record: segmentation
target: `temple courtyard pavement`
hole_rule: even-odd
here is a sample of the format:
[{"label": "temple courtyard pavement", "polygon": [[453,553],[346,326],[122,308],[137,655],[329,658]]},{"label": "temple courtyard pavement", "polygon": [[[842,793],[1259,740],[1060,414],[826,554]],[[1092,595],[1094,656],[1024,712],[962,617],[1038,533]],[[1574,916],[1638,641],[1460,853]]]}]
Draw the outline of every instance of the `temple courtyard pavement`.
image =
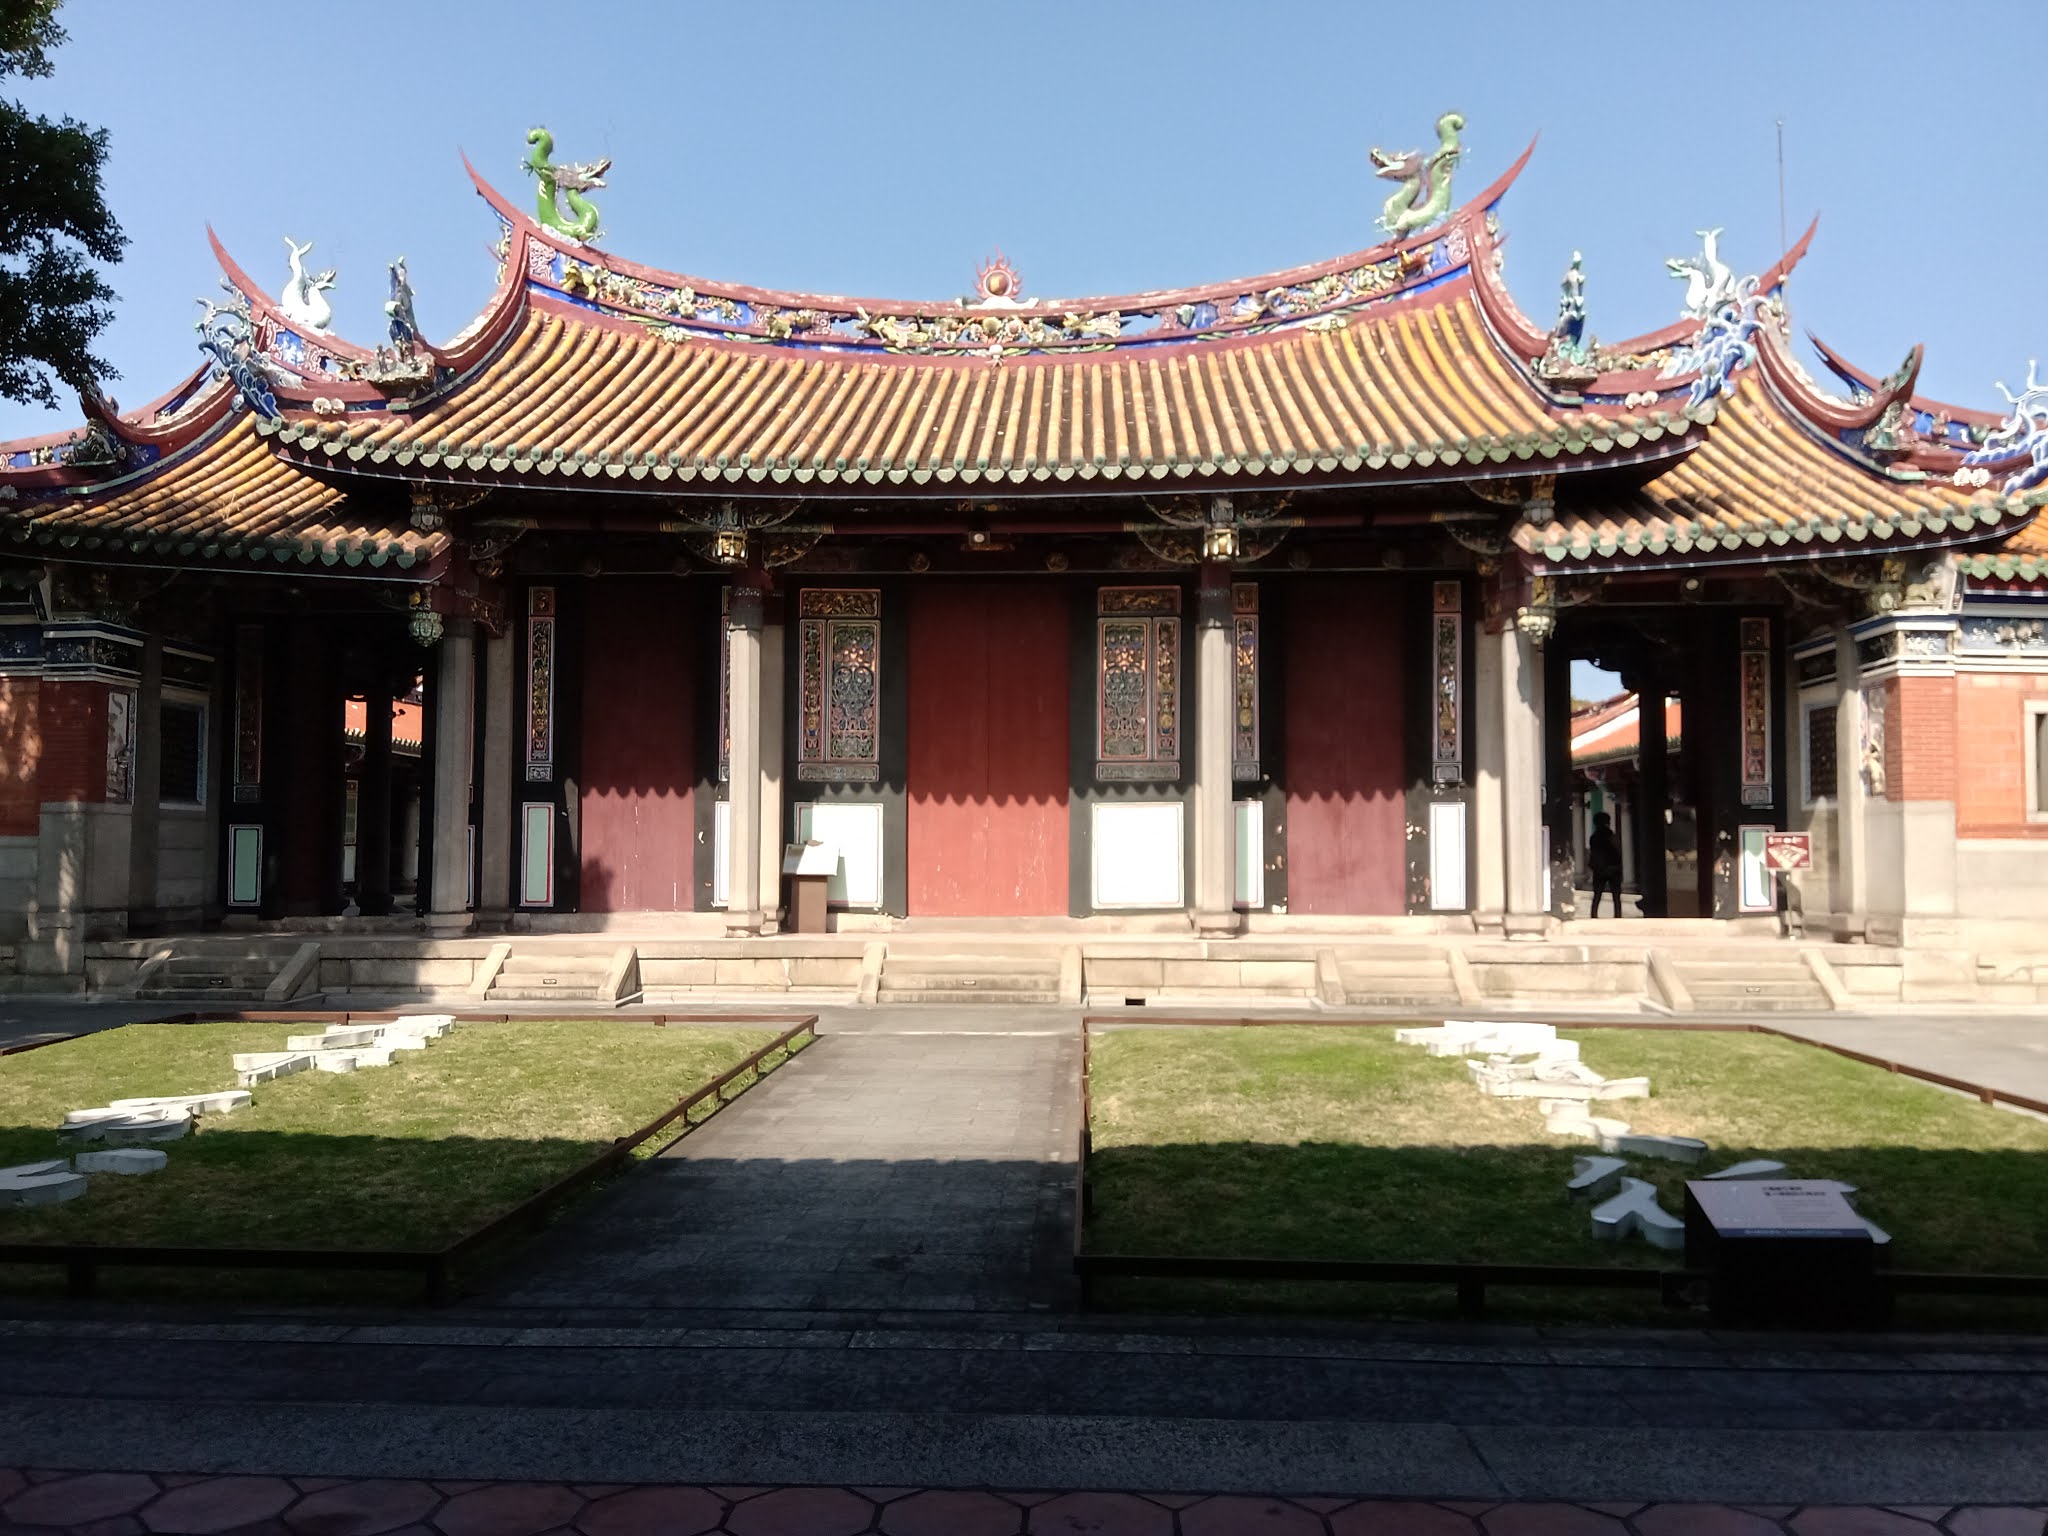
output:
[{"label": "temple courtyard pavement", "polygon": [[[1799,1335],[1474,1323],[1163,1317],[1079,1310],[1068,1267],[1081,1011],[1067,1007],[825,1007],[818,1043],[702,1128],[553,1227],[482,1292],[444,1309],[0,1301],[0,1530],[517,1533],[768,1532],[1487,1532],[2042,1533],[2048,1492],[2048,1337]],[[2034,1097],[2048,1096],[2048,1029],[2011,1009],[1773,1015],[1772,1025]],[[0,1045],[120,1023],[146,1006],[12,996],[0,1001]]]}]

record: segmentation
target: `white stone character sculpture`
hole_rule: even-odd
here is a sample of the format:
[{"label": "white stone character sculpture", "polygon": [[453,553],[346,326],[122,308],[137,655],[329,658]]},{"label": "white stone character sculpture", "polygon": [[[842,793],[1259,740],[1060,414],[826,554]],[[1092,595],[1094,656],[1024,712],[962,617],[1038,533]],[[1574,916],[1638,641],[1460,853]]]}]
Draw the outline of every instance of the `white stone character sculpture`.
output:
[{"label": "white stone character sculpture", "polygon": [[1661,1208],[1654,1186],[1643,1180],[1627,1177],[1621,1180],[1620,1192],[1594,1208],[1591,1214],[1592,1234],[1596,1240],[1617,1241],[1637,1233],[1654,1246],[1669,1250],[1681,1249],[1684,1239],[1684,1223]]}]

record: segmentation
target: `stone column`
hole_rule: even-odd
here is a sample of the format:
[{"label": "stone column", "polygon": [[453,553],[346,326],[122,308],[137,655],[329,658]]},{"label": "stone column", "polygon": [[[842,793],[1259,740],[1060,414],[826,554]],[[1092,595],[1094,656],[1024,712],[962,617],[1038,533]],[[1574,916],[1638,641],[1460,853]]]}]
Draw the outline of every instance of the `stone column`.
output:
[{"label": "stone column", "polygon": [[386,683],[374,680],[365,695],[365,730],[364,751],[358,786],[356,838],[356,882],[358,907],[365,916],[383,916],[391,911],[391,875],[392,701]]},{"label": "stone column", "polygon": [[131,934],[152,932],[161,926],[162,912],[159,900],[161,754],[162,636],[151,633],[142,647],[133,726],[135,743],[129,845],[128,930]]},{"label": "stone column", "polygon": [[1637,874],[1636,868],[1635,825],[1636,804],[1640,790],[1635,784],[1625,784],[1613,794],[1616,835],[1620,845],[1622,861],[1622,881],[1624,888],[1636,882]]},{"label": "stone column", "polygon": [[1502,696],[1501,649],[1498,636],[1483,633],[1474,648],[1470,681],[1474,691],[1471,806],[1473,843],[1476,850],[1473,910],[1476,925],[1498,930],[1506,906],[1504,861],[1505,837],[1503,826],[1503,734],[1505,717]]},{"label": "stone column", "polygon": [[782,917],[782,834],[784,810],[783,772],[785,704],[784,671],[784,627],[781,595],[771,593],[763,599],[763,622],[760,634],[760,805],[759,809],[760,891],[764,933],[778,931]]},{"label": "stone column", "polygon": [[1838,924],[1851,935],[1861,935],[1866,926],[1869,907],[1869,863],[1866,814],[1866,789],[1862,761],[1865,709],[1856,639],[1845,626],[1835,629],[1836,713],[1836,845],[1837,879],[1831,889],[1831,907]]},{"label": "stone column", "polygon": [[477,908],[480,925],[501,932],[509,923],[513,893],[512,881],[513,805],[515,791],[512,776],[517,750],[517,668],[518,625],[508,618],[503,633],[485,637],[483,662],[484,734],[479,830]]},{"label": "stone column", "polygon": [[1539,937],[1548,930],[1548,885],[1543,836],[1544,817],[1543,660],[1532,636],[1510,622],[1498,637],[1502,729],[1502,821],[1504,845],[1505,928],[1510,937]]},{"label": "stone column", "polygon": [[763,595],[758,587],[734,585],[727,613],[729,757],[728,795],[729,809],[727,932],[734,937],[758,933],[762,924],[761,876],[762,720],[762,665]]},{"label": "stone column", "polygon": [[464,932],[474,923],[466,905],[468,892],[474,671],[472,625],[468,619],[449,618],[436,649],[433,802],[429,928],[438,932]]},{"label": "stone column", "polygon": [[1233,665],[1230,568],[1212,561],[1201,568],[1197,610],[1195,672],[1194,757],[1191,800],[1193,924],[1199,934],[1224,937],[1237,931],[1238,920],[1234,904],[1234,870],[1235,840],[1232,769]]},{"label": "stone column", "polygon": [[1638,768],[1640,791],[1638,883],[1641,909],[1646,917],[1664,917],[1669,910],[1667,844],[1669,800],[1665,686],[1660,675],[1653,676],[1638,692]]}]

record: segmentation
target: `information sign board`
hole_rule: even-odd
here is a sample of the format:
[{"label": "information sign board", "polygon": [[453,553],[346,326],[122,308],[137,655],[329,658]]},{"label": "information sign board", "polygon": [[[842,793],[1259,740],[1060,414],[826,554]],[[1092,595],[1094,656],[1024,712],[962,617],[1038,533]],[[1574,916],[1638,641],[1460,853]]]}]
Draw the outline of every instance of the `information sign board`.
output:
[{"label": "information sign board", "polygon": [[1810,868],[1813,862],[1811,836],[1809,832],[1792,832],[1772,831],[1764,834],[1764,863],[1774,874]]}]

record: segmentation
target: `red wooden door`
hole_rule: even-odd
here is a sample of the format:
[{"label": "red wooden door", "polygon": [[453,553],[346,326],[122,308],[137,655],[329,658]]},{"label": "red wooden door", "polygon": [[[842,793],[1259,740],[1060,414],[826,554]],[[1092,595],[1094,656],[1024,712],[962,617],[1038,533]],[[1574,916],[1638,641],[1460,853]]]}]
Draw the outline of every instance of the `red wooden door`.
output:
[{"label": "red wooden door", "polygon": [[1068,912],[1068,632],[1066,595],[1055,587],[972,584],[917,588],[910,606],[907,768],[908,911],[914,915],[976,916],[1059,915]]},{"label": "red wooden door", "polygon": [[1367,578],[1301,584],[1288,590],[1285,676],[1288,905],[1290,912],[1314,914],[1389,914],[1405,912],[1404,658],[1401,641],[1399,592],[1394,583]]},{"label": "red wooden door", "polygon": [[612,582],[601,587],[587,610],[581,675],[582,741],[580,910],[590,912],[689,910],[693,906],[694,832],[690,646],[674,582]]}]

